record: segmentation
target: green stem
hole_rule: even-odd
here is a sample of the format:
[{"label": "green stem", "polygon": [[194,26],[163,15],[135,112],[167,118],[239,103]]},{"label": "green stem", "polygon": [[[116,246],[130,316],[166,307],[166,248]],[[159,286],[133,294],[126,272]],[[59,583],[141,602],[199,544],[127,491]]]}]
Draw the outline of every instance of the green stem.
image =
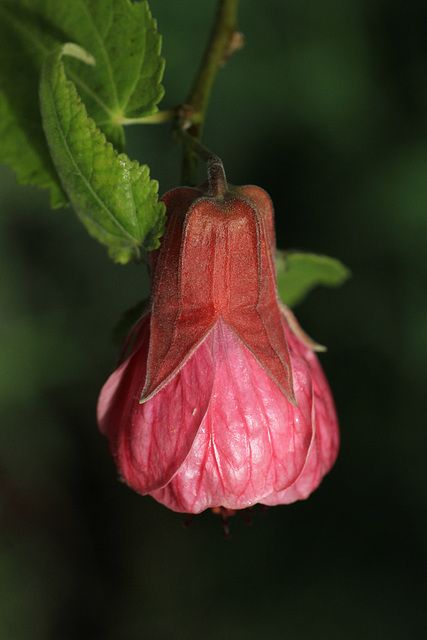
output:
[{"label": "green stem", "polygon": [[[193,123],[188,130],[189,135],[199,141],[202,131],[207,108],[215,78],[222,63],[226,59],[231,40],[236,31],[237,12],[238,0],[219,0],[215,23],[200,67],[186,102],[195,112]],[[183,157],[182,180],[184,184],[194,185],[197,181],[197,154],[185,144]]]}]

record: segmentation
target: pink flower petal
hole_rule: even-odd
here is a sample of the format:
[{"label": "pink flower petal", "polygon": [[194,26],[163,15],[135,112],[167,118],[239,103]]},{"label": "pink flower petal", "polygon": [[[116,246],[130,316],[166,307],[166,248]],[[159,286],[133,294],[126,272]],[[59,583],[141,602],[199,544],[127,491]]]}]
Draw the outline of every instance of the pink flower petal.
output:
[{"label": "pink flower petal", "polygon": [[111,449],[124,480],[137,491],[144,494],[149,493],[165,485],[182,464],[191,449],[195,436],[209,406],[214,380],[214,368],[210,351],[203,343],[197,351],[197,358],[190,358],[191,366],[186,366],[156,395],[145,403],[139,404],[145,380],[148,346],[149,316],[146,320],[132,354],[109,378],[101,391],[98,407],[98,419],[101,431],[109,437]]},{"label": "pink flower petal", "polygon": [[327,381],[316,355],[300,340],[289,329],[285,322],[284,327],[289,346],[292,354],[299,353],[309,367],[313,383],[314,394],[313,415],[313,437],[306,463],[300,475],[291,486],[280,492],[271,494],[261,502],[267,505],[288,504],[298,500],[307,498],[320,483],[323,477],[333,465],[337,457],[339,445],[339,435],[338,422],[331,392]]},{"label": "pink flower petal", "polygon": [[[259,362],[221,319],[206,339],[215,363],[215,380],[210,404],[187,458],[169,484],[151,495],[156,499],[175,511],[197,513],[209,507],[221,506],[231,509],[241,509],[262,501],[264,497],[288,487],[297,478],[304,466],[312,437],[311,419],[313,398],[309,370],[301,358],[296,359],[294,367],[294,383],[298,408],[290,403]],[[195,364],[200,354],[197,350],[178,375]]]}]

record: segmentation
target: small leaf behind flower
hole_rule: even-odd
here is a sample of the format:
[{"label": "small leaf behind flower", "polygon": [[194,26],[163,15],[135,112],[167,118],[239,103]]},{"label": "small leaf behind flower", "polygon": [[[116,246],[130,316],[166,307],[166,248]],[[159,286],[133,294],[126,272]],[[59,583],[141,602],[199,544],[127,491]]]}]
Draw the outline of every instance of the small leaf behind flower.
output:
[{"label": "small leaf behind flower", "polygon": [[339,260],[323,255],[299,252],[287,252],[277,250],[276,255],[278,290],[282,301],[289,307],[293,307],[300,303],[313,288],[318,285],[333,287],[340,286],[350,277],[351,273]]},{"label": "small leaf behind flower", "polygon": [[158,182],[149,179],[149,167],[131,161],[125,154],[118,154],[88,115],[74,84],[66,78],[62,58],[63,53],[90,62],[86,52],[76,45],[66,44],[47,57],[42,69],[40,89],[40,103],[44,130],[56,168],[62,184],[77,213],[91,235],[108,247],[110,256],[116,261],[124,264],[133,258],[139,258],[141,246],[150,251],[158,246],[158,238],[162,235],[165,207],[157,198]]}]

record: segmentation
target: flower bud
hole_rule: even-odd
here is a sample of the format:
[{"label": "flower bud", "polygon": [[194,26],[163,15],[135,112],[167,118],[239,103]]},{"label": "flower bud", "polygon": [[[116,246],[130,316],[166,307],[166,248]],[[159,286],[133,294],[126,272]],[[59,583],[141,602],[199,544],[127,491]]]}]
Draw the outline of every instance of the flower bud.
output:
[{"label": "flower bud", "polygon": [[338,427],[332,396],[314,349],[316,345],[302,331],[292,313],[280,302],[277,290],[274,257],[275,245],[273,205],[266,192],[255,186],[227,187],[221,163],[215,162],[210,165],[210,182],[198,188],[179,187],[164,195],[168,223],[159,249],[150,254],[151,297],[147,310],[127,338],[125,349],[135,341],[128,357],[110,377],[101,391],[98,406],[99,429],[108,437],[115,461],[125,482],[140,494],[148,494],[175,511],[198,513],[207,508],[243,509],[257,503],[272,505],[288,503],[309,496],[332,466],[338,451]]}]

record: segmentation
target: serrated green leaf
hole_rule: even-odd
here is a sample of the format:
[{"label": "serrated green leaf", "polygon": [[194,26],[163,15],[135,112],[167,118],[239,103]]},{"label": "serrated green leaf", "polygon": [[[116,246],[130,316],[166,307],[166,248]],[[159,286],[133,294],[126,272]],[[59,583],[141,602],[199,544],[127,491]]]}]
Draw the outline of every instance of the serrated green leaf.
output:
[{"label": "serrated green leaf", "polygon": [[124,154],[119,154],[87,114],[86,109],[77,92],[74,83],[67,79],[62,61],[62,55],[67,54],[90,62],[90,55],[75,44],[67,44],[47,57],[42,69],[40,88],[40,102],[44,130],[54,162],[64,188],[78,215],[91,234],[108,247],[111,257],[122,264],[139,257],[141,246],[150,251],[158,246],[158,239],[162,232],[165,208],[163,203],[157,201],[158,182],[149,179],[149,168],[132,161]]},{"label": "serrated green leaf", "polygon": [[156,30],[156,25],[150,14],[147,2],[131,2],[127,0],[21,0],[0,0],[0,136],[3,143],[0,147],[0,161],[8,163],[15,171],[21,182],[51,188],[52,206],[58,206],[67,202],[51,160],[43,133],[38,101],[39,75],[46,56],[66,42],[76,42],[96,59],[95,67],[84,66],[72,60],[66,62],[67,75],[75,83],[90,116],[118,150],[123,150],[124,144],[123,124],[154,113],[164,92],[161,83],[165,62],[160,55],[161,39]]},{"label": "serrated green leaf", "polygon": [[350,271],[338,260],[327,256],[308,253],[276,251],[277,278],[279,294],[283,302],[289,307],[293,307],[302,301],[313,287],[319,285],[334,287],[343,284],[351,275]]}]

